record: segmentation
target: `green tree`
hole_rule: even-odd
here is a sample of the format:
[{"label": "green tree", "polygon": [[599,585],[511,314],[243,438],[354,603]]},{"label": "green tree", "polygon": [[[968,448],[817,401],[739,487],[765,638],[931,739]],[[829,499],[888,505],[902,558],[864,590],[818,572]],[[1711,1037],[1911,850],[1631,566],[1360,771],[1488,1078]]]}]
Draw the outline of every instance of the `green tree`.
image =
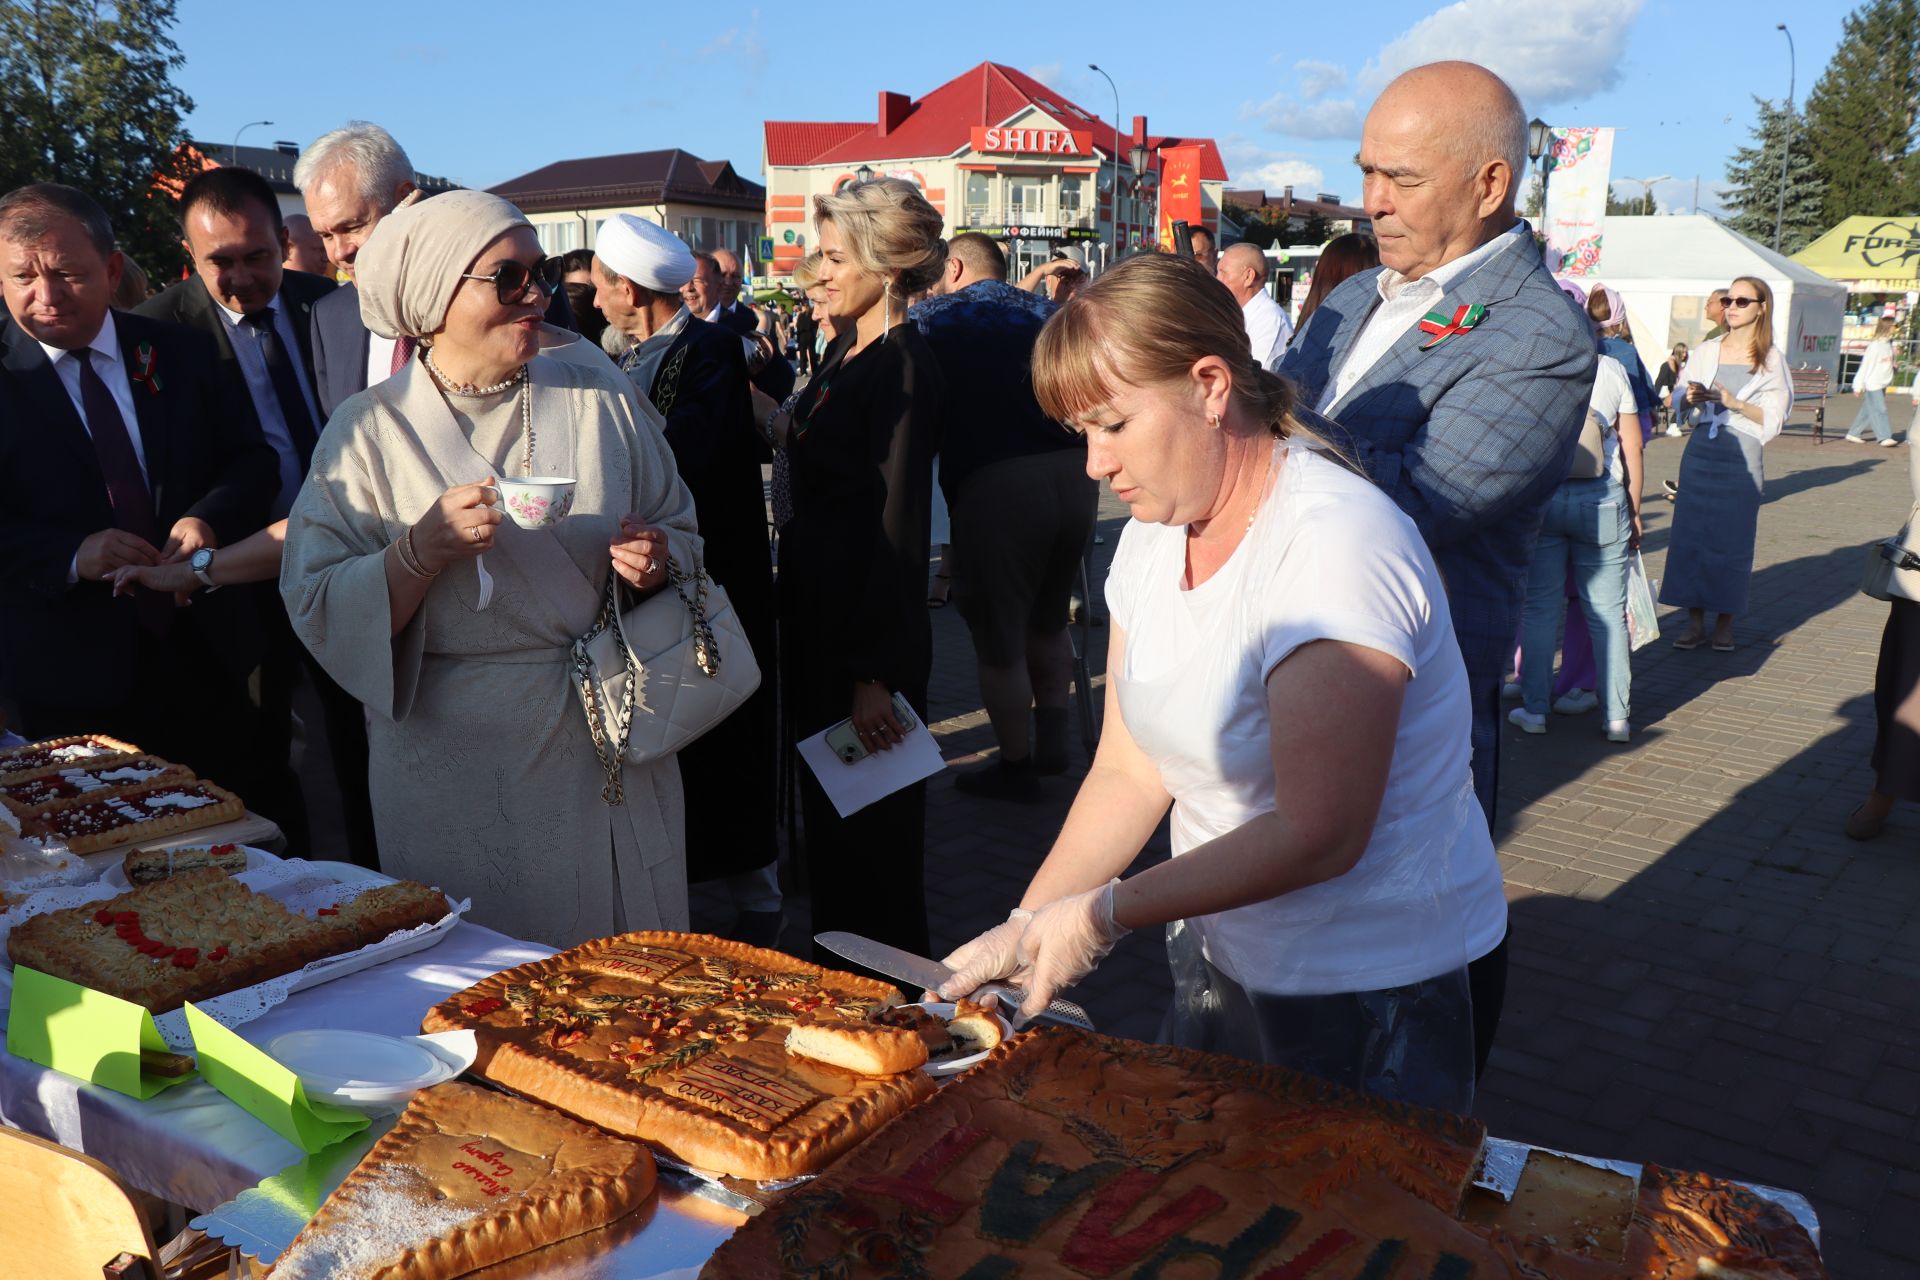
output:
[{"label": "green tree", "polygon": [[34,181],[59,181],[86,191],[108,211],[121,247],[155,279],[164,280],[185,262],[171,195],[155,186],[161,179],[181,180],[189,172],[179,150],[186,139],[183,119],[193,104],[170,78],[184,60],[168,33],[174,21],[174,0],[0,0],[0,173],[0,192]]},{"label": "green tree", "polygon": [[1726,225],[1763,245],[1773,247],[1784,157],[1786,164],[1786,194],[1779,251],[1789,255],[1799,251],[1829,227],[1823,208],[1821,180],[1804,120],[1787,108],[1755,97],[1759,117],[1753,129],[1753,144],[1737,150],[1728,165],[1725,204],[1730,213]]},{"label": "green tree", "polygon": [[1650,187],[1642,195],[1621,199],[1617,197],[1609,190],[1606,203],[1605,213],[1632,216],[1650,216],[1658,213],[1658,207]]},{"label": "green tree", "polygon": [[1920,193],[1920,159],[1914,154],[1916,119],[1920,117],[1920,0],[1870,0],[1843,19],[1843,33],[1835,54],[1806,100],[1805,115],[1819,181],[1824,189],[1823,216],[1827,227],[1856,214],[1890,215],[1911,212]]}]

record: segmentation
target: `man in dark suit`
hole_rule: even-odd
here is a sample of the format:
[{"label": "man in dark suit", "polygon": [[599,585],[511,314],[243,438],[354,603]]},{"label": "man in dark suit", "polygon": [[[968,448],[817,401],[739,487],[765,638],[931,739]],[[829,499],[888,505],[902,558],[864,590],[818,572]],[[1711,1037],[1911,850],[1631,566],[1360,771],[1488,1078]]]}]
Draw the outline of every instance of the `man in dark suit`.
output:
[{"label": "man in dark suit", "polygon": [[[182,191],[178,212],[195,273],[142,304],[137,313],[182,324],[209,334],[228,369],[244,383],[260,426],[279,461],[278,483],[270,489],[269,519],[284,518],[305,478],[321,424],[311,354],[311,312],[335,288],[332,280],[283,267],[288,237],[272,188],[257,173],[237,168],[217,168],[195,176]],[[362,705],[333,681],[295,638],[275,583],[249,588],[259,609],[266,647],[261,676],[258,757],[270,780],[254,806],[280,824],[296,850],[311,848],[306,802],[290,764],[294,689],[304,664],[323,709],[351,858],[363,866],[378,867],[369,793],[367,736]]]},{"label": "man in dark suit", "polygon": [[[320,136],[303,152],[294,169],[294,181],[306,201],[310,217],[335,266],[350,282],[314,306],[311,343],[316,392],[322,417],[329,418],[341,402],[398,371],[417,347],[414,338],[387,339],[371,333],[361,320],[357,290],[352,282],[357,254],[381,219],[416,192],[415,172],[406,153],[386,130],[371,123],[357,122]],[[557,290],[549,303],[546,321],[571,331],[577,328],[565,291]]]},{"label": "man in dark suit", "polygon": [[0,322],[0,678],[33,737],[104,731],[181,762],[246,797],[255,780],[250,765],[253,731],[245,680],[259,653],[252,601],[236,593],[212,593],[181,610],[172,597],[141,591],[117,598],[107,580],[118,567],[177,561],[250,534],[264,523],[276,467],[238,380],[223,372],[210,338],[175,325],[109,310],[124,265],[105,214],[85,193],[55,184],[32,184],[0,197],[0,270],[8,316]]},{"label": "man in dark suit", "polygon": [[796,380],[794,369],[769,336],[760,334],[758,317],[752,308],[738,299],[744,282],[739,257],[729,250],[719,249],[712,253],[694,252],[695,273],[680,292],[694,318],[703,319],[741,337],[751,383],[777,403],[782,403],[791,392]]},{"label": "man in dark suit", "polygon": [[[733,333],[692,316],[678,290],[694,269],[687,247],[663,228],[632,215],[616,215],[602,224],[593,267],[597,306],[632,343],[620,363],[666,420],[665,435],[698,512],[706,569],[726,590],[764,672],[770,670],[773,641],[772,577],[761,464],[771,455],[755,424],[741,342]],[[686,843],[689,882],[724,878],[739,914],[730,935],[757,945],[773,946],[782,920],[775,837],[775,737],[773,680],[764,678],[759,690],[728,719],[680,754],[681,774],[687,797]]]}]

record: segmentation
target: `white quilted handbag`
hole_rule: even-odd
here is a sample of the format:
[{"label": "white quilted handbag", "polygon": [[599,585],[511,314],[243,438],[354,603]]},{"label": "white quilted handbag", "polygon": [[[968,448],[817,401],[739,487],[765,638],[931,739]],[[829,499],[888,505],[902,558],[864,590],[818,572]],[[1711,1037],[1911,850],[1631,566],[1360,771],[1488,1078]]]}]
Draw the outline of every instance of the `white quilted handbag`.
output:
[{"label": "white quilted handbag", "polygon": [[762,672],[725,590],[703,571],[688,575],[670,557],[667,572],[672,591],[660,591],[622,612],[619,607],[620,578],[610,571],[600,617],[593,628],[572,645],[574,676],[594,744],[608,778],[602,797],[610,805],[623,804],[622,763],[644,763],[677,752],[725,719],[759,687]]}]

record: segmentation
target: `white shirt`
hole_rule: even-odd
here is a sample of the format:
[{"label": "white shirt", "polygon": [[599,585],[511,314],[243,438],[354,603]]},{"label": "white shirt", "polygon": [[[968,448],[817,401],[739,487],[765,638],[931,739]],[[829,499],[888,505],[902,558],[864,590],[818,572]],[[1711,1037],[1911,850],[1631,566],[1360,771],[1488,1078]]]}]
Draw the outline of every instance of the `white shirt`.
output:
[{"label": "white shirt", "polygon": [[[151,490],[141,433],[128,372],[119,347],[114,314],[110,309],[100,330],[87,346],[93,353],[91,364],[111,394],[119,410],[143,477]],[[41,343],[90,437],[92,432],[83,403],[80,364],[69,351]]]},{"label": "white shirt", "polygon": [[1113,621],[1125,634],[1124,660],[1115,682],[1122,721],[1173,797],[1172,848],[1177,857],[1276,808],[1266,677],[1296,649],[1317,639],[1335,639],[1388,653],[1409,671],[1384,799],[1369,845],[1347,874],[1270,900],[1192,921],[1210,960],[1251,991],[1312,995],[1376,989],[1430,979],[1488,953],[1504,935],[1506,911],[1499,866],[1470,782],[1471,708],[1465,672],[1437,569],[1415,526],[1379,489],[1308,448],[1276,448],[1281,473],[1241,545],[1212,579],[1183,590],[1185,528],[1136,522],[1126,525],[1105,586]]},{"label": "white shirt", "polygon": [[1479,268],[1512,243],[1510,237],[1531,235],[1525,221],[1516,221],[1515,227],[1470,252],[1441,265],[1415,281],[1390,268],[1383,268],[1375,281],[1380,300],[1351,345],[1343,362],[1329,379],[1315,408],[1330,415],[1333,406],[1424,316],[1438,306],[1447,289]]},{"label": "white shirt", "polygon": [[396,339],[384,337],[369,330],[369,340],[366,385],[370,387],[377,385],[393,375],[392,360]]},{"label": "white shirt", "polygon": [[1268,371],[1277,371],[1280,360],[1293,333],[1293,324],[1280,304],[1263,288],[1257,291],[1243,306],[1243,321],[1248,333],[1253,356]]},{"label": "white shirt", "polygon": [[[274,448],[279,460],[280,488],[270,510],[274,520],[286,516],[303,481],[305,470],[261,349],[259,332],[241,313],[230,310],[222,303],[216,307],[225,325],[267,442]],[[268,306],[277,338],[292,365],[296,380],[317,433],[323,419],[299,356],[301,350],[289,318],[278,295]]]},{"label": "white shirt", "polygon": [[1605,354],[1597,355],[1595,384],[1590,396],[1589,413],[1598,416],[1607,428],[1604,438],[1606,473],[1617,481],[1624,483],[1624,465],[1620,455],[1619,423],[1624,419],[1632,420],[1637,430],[1640,409],[1635,399],[1627,373],[1618,360]]},{"label": "white shirt", "polygon": [[1863,353],[1862,359],[1852,380],[1850,390],[1857,392],[1884,390],[1891,385],[1894,375],[1894,359],[1891,343],[1885,339],[1876,339],[1869,342]]}]

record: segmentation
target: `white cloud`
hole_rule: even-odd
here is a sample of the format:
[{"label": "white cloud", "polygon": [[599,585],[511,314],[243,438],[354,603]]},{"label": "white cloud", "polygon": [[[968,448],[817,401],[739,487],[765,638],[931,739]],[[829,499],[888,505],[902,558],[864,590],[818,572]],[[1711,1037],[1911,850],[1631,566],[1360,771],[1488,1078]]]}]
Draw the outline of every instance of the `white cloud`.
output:
[{"label": "white cloud", "polygon": [[764,71],[767,63],[767,48],[761,32],[761,11],[756,8],[750,12],[748,24],[744,28],[737,25],[727,29],[699,50],[699,57],[732,56],[740,58],[754,72]]},{"label": "white cloud", "polygon": [[1243,103],[1240,113],[1242,119],[1259,118],[1270,130],[1291,136],[1310,139],[1354,138],[1359,137],[1362,115],[1355,101],[1349,98],[1322,98],[1316,101],[1303,101],[1298,95],[1282,92],[1261,103]]},{"label": "white cloud", "polygon": [[1025,69],[1027,75],[1040,82],[1051,87],[1060,77],[1064,66],[1059,61],[1031,66]]},{"label": "white cloud", "polygon": [[1578,7],[1527,0],[1460,0],[1426,17],[1382,48],[1360,73],[1360,84],[1375,92],[1405,69],[1437,60],[1460,59],[1481,63],[1506,79],[1528,109],[1609,88],[1618,83],[1628,30],[1646,0],[1588,0]]},{"label": "white cloud", "polygon": [[1350,78],[1345,67],[1324,61],[1307,59],[1294,63],[1294,69],[1301,79],[1301,91],[1304,97],[1310,100],[1319,98],[1336,89],[1345,89]]},{"label": "white cloud", "polygon": [[1326,187],[1324,171],[1295,152],[1277,151],[1258,146],[1242,134],[1231,134],[1218,142],[1230,176],[1228,185],[1237,189],[1260,189],[1276,193],[1291,185],[1299,193],[1314,194]]}]

